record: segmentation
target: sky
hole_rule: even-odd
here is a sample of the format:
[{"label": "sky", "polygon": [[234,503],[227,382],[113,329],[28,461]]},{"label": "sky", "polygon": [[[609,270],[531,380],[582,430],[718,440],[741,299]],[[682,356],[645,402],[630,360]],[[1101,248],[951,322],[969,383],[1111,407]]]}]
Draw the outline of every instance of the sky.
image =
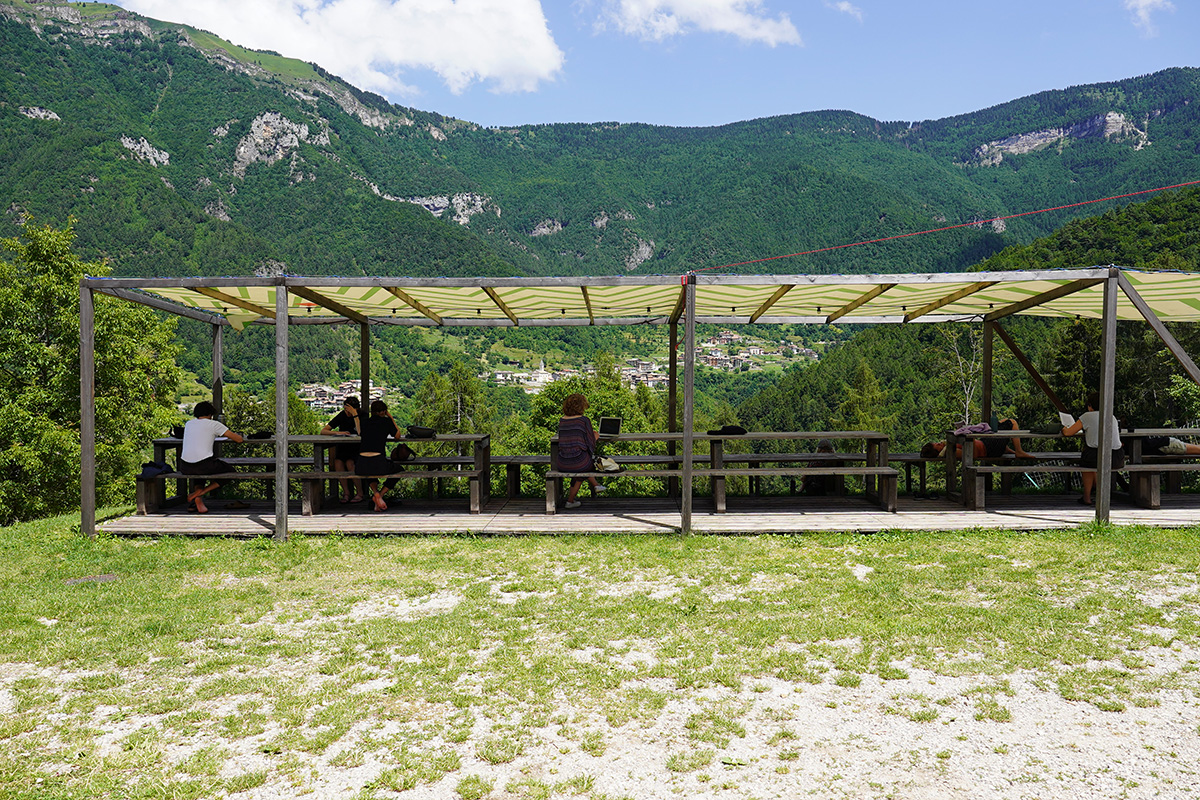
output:
[{"label": "sky", "polygon": [[885,121],[938,119],[982,109],[1045,90],[1124,79],[1174,66],[1200,66],[1200,0],[1014,0],[1006,4],[961,0],[114,0],[118,5],[153,18],[200,27],[236,44],[309,61],[395,103],[491,126],[565,122],[634,122],[693,127],[816,110],[845,109]]}]

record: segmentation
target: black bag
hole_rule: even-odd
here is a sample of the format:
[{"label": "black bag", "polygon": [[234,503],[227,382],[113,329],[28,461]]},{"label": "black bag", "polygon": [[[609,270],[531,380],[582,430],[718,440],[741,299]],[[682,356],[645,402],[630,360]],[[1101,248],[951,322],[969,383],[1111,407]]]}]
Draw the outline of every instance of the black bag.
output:
[{"label": "black bag", "polygon": [[1052,422],[1030,428],[1030,432],[1036,434],[1058,434],[1062,431],[1063,427],[1060,422]]},{"label": "black bag", "polygon": [[274,431],[258,431],[248,435],[246,438],[253,440],[269,439],[274,437]]},{"label": "black bag", "polygon": [[730,435],[743,435],[747,433],[746,429],[740,426],[731,424],[727,424],[721,428],[707,431],[707,435],[713,436]]},{"label": "black bag", "polygon": [[407,430],[408,438],[421,439],[429,439],[436,438],[436,432],[433,428],[415,425],[408,425]]},{"label": "black bag", "polygon": [[167,463],[150,461],[152,462],[145,462],[142,466],[142,470],[139,476],[139,480],[151,480],[160,475],[172,472],[172,468]]},{"label": "black bag", "polygon": [[414,451],[405,444],[401,443],[396,446],[390,453],[390,460],[396,462],[400,462],[412,460],[415,455]]}]

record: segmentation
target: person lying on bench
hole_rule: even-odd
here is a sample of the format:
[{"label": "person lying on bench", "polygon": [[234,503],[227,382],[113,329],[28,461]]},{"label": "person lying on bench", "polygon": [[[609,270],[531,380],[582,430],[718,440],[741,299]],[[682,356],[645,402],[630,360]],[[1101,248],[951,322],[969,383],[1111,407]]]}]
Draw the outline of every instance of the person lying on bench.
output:
[{"label": "person lying on bench", "polygon": [[[1010,452],[1019,458],[1034,459],[1033,455],[1024,450],[1018,437],[1013,437],[1009,440],[998,438],[973,438],[973,451],[975,459],[984,458],[998,458]],[[943,453],[946,442],[929,442],[921,448],[920,454],[922,458],[937,458]],[[999,427],[995,432],[1006,430],[1019,430],[1019,425],[1015,419],[1011,418],[999,419]],[[956,444],[955,452],[957,456],[961,458],[962,452],[962,444]]]},{"label": "person lying on bench", "polygon": [[353,418],[360,437],[360,452],[355,464],[356,475],[370,479],[369,484],[374,510],[382,512],[387,510],[388,506],[384,501],[380,487],[380,478],[396,471],[391,461],[385,454],[388,437],[401,438],[401,434],[384,401],[376,400],[370,404],[371,417],[364,420],[362,414],[356,414]]},{"label": "person lying on bench", "polygon": [[[215,408],[209,401],[202,401],[194,407],[194,418],[185,424],[179,463],[179,470],[181,474],[202,476],[237,471],[232,465],[214,456],[214,442],[221,436],[238,443],[245,441],[242,436],[230,430],[221,422],[213,418],[216,412]],[[199,488],[193,490],[186,496],[190,511],[207,514],[208,510],[201,497],[221,486],[220,481],[213,481]]]}]

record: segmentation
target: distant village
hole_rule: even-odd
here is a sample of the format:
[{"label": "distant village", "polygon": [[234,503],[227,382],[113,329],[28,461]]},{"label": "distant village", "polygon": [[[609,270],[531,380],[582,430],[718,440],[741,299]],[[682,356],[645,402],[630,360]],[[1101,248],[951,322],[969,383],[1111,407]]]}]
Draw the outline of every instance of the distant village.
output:
[{"label": "distant village", "polygon": [[[763,359],[819,359],[818,353],[810,348],[788,342],[768,345],[757,340],[742,342],[746,338],[734,331],[724,330],[697,345],[695,352],[696,363],[714,369],[731,372],[761,370]],[[546,369],[544,364],[533,370],[512,370],[500,369],[481,372],[480,380],[521,387],[527,394],[537,394],[554,381],[592,372],[589,364],[581,368]],[[298,392],[298,397],[315,411],[329,413],[339,411],[346,397],[361,394],[361,387],[358,381],[345,381],[335,386],[314,383],[302,384]],[[628,358],[620,369],[621,379],[632,386],[643,385],[653,389],[666,388],[668,383],[668,365],[640,358]],[[371,382],[370,399],[380,399],[389,391],[388,387]]]}]

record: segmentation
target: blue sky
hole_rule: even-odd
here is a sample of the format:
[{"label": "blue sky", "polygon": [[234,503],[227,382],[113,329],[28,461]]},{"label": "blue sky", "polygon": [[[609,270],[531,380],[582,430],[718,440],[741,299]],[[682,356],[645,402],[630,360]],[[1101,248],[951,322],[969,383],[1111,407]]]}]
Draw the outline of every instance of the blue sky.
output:
[{"label": "blue sky", "polygon": [[848,109],[883,120],[925,120],[969,112],[1048,89],[1116,80],[1175,66],[1200,66],[1200,3],[1196,0],[1048,0],[1002,4],[941,0],[906,2],[894,0],[115,0],[119,5],[158,19],[193,24],[238,44],[315,62],[355,84],[402,104],[491,126],[557,122],[641,122],[679,126],[708,126],[761,117],[824,109]]}]

